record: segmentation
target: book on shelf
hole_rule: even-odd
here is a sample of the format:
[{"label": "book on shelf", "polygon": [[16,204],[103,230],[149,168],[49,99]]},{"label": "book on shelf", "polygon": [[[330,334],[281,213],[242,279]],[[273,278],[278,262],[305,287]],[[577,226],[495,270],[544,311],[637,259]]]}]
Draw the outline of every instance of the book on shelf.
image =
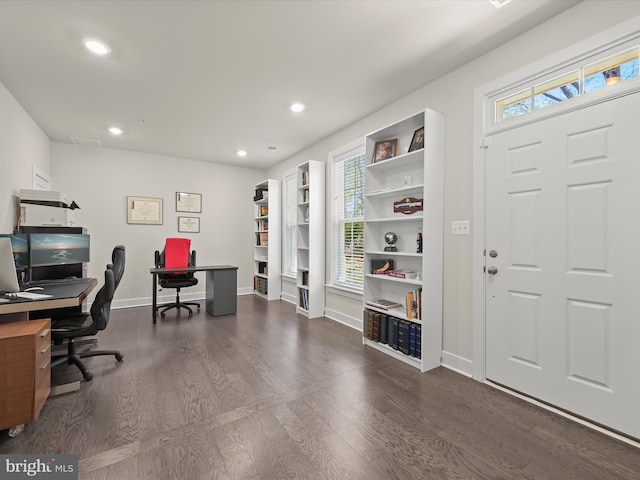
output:
[{"label": "book on shelf", "polygon": [[259,216],[267,216],[268,214],[268,206],[264,205],[260,205],[259,208]]},{"label": "book on shelf", "polygon": [[380,318],[380,343],[387,344],[388,344],[388,328],[389,316],[385,314],[382,314]]},{"label": "book on shelf", "polygon": [[302,271],[301,274],[301,281],[303,286],[308,286],[308,280],[309,272],[307,271]]},{"label": "book on shelf", "polygon": [[268,220],[266,219],[262,219],[258,220],[258,230],[265,231],[269,230],[268,229]]},{"label": "book on shelf", "polygon": [[268,233],[266,232],[261,232],[256,234],[256,244],[259,246],[268,246]]},{"label": "book on shelf", "polygon": [[391,277],[405,279],[414,279],[417,277],[417,273],[414,271],[407,270],[403,270],[399,269],[401,270],[391,270],[387,271],[387,275]]},{"label": "book on shelf", "polygon": [[309,171],[302,171],[301,174],[302,174],[301,177],[301,186],[308,186],[310,182],[310,178]]},{"label": "book on shelf", "polygon": [[374,313],[373,314],[373,335],[372,340],[376,342],[380,342],[380,326],[381,314],[377,312],[376,312]]},{"label": "book on shelf", "polygon": [[416,336],[417,324],[413,323],[412,322],[409,326],[409,355],[412,356],[416,357]]},{"label": "book on shelf", "polygon": [[399,326],[400,319],[392,317],[389,322],[389,345],[396,350],[398,350]]},{"label": "book on shelf", "polygon": [[418,288],[407,293],[405,301],[406,314],[407,318],[411,319],[415,319],[422,320],[422,288]]},{"label": "book on shelf", "polygon": [[421,334],[422,325],[417,324],[416,327],[416,337],[415,354],[416,358],[420,359],[421,357],[421,340],[422,332]]},{"label": "book on shelf", "polygon": [[377,308],[384,310],[388,310],[394,308],[402,308],[401,304],[389,300],[378,298],[380,299],[376,299],[366,300],[366,304],[371,306]]},{"label": "book on shelf", "polygon": [[410,334],[409,330],[410,322],[403,320],[399,320],[398,325],[398,350],[405,354],[409,355],[410,339]]}]

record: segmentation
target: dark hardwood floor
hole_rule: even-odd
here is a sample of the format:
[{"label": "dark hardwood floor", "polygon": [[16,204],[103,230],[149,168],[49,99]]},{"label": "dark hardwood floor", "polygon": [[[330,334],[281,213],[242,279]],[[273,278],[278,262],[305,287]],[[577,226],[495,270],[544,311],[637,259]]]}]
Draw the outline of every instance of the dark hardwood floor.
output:
[{"label": "dark hardwood floor", "polygon": [[[48,399],[39,417],[19,436],[10,440],[6,431],[0,432],[0,453],[66,453],[79,455],[80,479],[327,479],[398,480],[423,479],[640,479],[640,450],[441,367],[426,374],[362,345],[360,333],[328,319],[309,320],[295,314],[293,305],[241,295],[237,315],[212,318],[203,311],[191,317],[170,313],[153,327],[149,307],[113,310],[110,325],[98,336],[100,348],[119,348],[126,356],[118,365],[111,356],[87,359],[95,379],[81,384],[81,391]],[[82,378],[75,367],[60,366],[53,371],[53,384]]]}]

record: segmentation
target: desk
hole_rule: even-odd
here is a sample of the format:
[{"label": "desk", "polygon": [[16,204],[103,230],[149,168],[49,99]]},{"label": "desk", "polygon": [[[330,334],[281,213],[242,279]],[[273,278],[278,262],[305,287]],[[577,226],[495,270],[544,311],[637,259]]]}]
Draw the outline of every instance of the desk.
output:
[{"label": "desk", "polygon": [[44,289],[32,292],[34,293],[51,295],[52,297],[34,300],[21,298],[11,298],[9,302],[0,303],[0,322],[4,323],[4,319],[1,315],[18,314],[11,316],[10,320],[28,320],[28,312],[42,310],[54,309],[77,306],[80,306],[97,284],[96,278],[83,278],[70,281],[62,281],[34,282],[29,286],[39,286]]},{"label": "desk", "polygon": [[206,308],[208,313],[213,316],[223,315],[236,313],[237,307],[237,271],[238,267],[229,265],[218,265],[214,266],[201,266],[178,268],[151,268],[150,272],[153,278],[152,305],[152,313],[153,323],[156,324],[156,319],[158,307],[157,302],[157,275],[165,273],[190,272],[206,271]]},{"label": "desk", "polygon": [[85,278],[72,281],[55,281],[35,283],[31,286],[42,286],[43,290],[36,292],[52,296],[47,298],[34,300],[19,298],[11,298],[9,302],[0,303],[0,390],[0,410],[3,414],[0,423],[0,429],[12,427],[10,435],[15,436],[20,432],[24,424],[36,418],[48,396],[79,389],[79,382],[57,387],[50,387],[51,376],[50,372],[51,344],[49,319],[27,321],[29,312],[77,306],[81,305],[88,295],[97,286],[97,280],[92,278]]}]

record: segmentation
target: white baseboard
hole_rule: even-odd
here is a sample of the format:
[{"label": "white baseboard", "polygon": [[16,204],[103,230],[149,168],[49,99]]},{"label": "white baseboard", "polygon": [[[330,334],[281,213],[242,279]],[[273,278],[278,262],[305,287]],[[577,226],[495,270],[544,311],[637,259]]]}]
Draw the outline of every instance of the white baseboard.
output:
[{"label": "white baseboard", "polygon": [[345,325],[362,332],[363,326],[362,319],[352,317],[344,314],[335,310],[325,308],[324,316]]},{"label": "white baseboard", "polygon": [[294,295],[288,294],[284,292],[282,292],[281,295],[281,300],[285,301],[292,304],[296,305],[296,296]]},{"label": "white baseboard", "polygon": [[250,295],[254,293],[254,292],[253,288],[249,287],[245,287],[237,289],[237,295]]},{"label": "white baseboard", "polygon": [[451,353],[444,351],[442,353],[442,366],[458,373],[466,376],[471,378],[473,371],[473,363],[472,361]]}]

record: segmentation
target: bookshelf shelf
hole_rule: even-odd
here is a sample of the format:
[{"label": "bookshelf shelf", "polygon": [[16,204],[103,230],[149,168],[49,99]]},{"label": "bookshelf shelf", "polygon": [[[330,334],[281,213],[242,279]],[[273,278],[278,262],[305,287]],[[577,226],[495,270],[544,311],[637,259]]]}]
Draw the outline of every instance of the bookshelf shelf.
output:
[{"label": "bookshelf shelf", "polygon": [[324,316],[325,298],[324,292],[325,236],[325,164],[318,161],[310,160],[297,166],[297,171],[297,249],[297,312],[310,318],[317,318]]},{"label": "bookshelf shelf", "polygon": [[[363,344],[378,350],[424,371],[439,367],[442,354],[443,202],[444,178],[444,119],[442,114],[426,109],[372,133],[366,136],[365,201],[365,252]],[[398,156],[383,161],[373,162],[376,142],[396,138]],[[415,271],[420,277],[411,279],[372,273],[372,260],[377,260],[391,270]],[[422,210],[409,214],[394,211],[393,203],[405,198],[422,199]],[[414,133],[424,126],[424,147],[408,152]],[[373,299],[384,299],[403,306],[383,309],[366,304]],[[383,251],[387,244],[384,239],[387,232],[396,233],[396,252]],[[418,251],[418,238],[421,234],[421,251]]]},{"label": "bookshelf shelf", "polygon": [[269,179],[255,185],[254,203],[254,294],[268,300],[275,300],[280,298],[281,291],[280,272],[280,258],[281,254],[280,239],[281,232],[280,219],[281,212],[280,199],[280,180]]}]

